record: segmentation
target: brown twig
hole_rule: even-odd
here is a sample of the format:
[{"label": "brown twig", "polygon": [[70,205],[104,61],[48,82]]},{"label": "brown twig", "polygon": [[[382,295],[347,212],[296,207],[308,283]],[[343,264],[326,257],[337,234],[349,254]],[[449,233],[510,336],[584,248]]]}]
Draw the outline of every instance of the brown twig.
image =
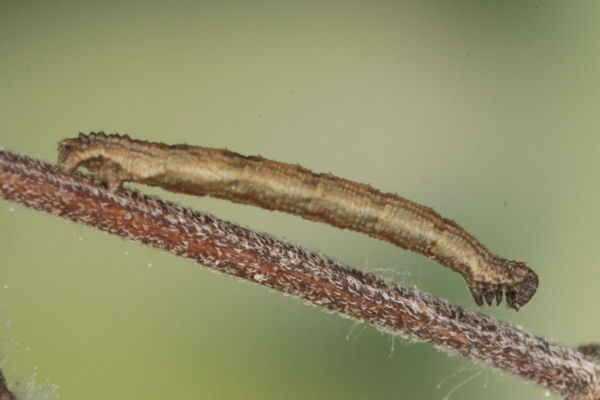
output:
[{"label": "brown twig", "polygon": [[0,369],[0,400],[16,400],[16,398],[10,391],[7,386],[5,378],[2,371]]},{"label": "brown twig", "polygon": [[346,266],[327,257],[217,219],[211,216],[129,190],[121,190],[115,193],[106,190],[100,183],[80,174],[71,176],[60,174],[50,164],[6,151],[0,151],[0,197],[165,250],[228,274],[234,275],[289,294],[392,333],[431,343],[440,349],[482,362],[546,387],[567,399],[598,399],[600,395],[600,370],[598,365],[578,351],[535,336],[521,328],[482,314],[454,305],[443,299]]}]

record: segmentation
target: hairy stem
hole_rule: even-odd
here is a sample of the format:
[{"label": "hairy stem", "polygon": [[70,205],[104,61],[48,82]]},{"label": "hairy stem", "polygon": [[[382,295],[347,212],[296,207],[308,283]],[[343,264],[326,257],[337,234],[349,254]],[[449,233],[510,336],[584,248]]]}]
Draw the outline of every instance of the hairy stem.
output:
[{"label": "hairy stem", "polygon": [[455,305],[434,296],[346,266],[327,257],[223,221],[207,214],[201,213],[130,190],[108,191],[100,183],[80,174],[66,175],[59,173],[50,164],[6,151],[0,151],[0,196],[6,199],[168,251],[224,273],[234,275],[297,297],[392,333],[431,343],[442,350],[482,362],[546,387],[567,399],[598,399],[600,395],[599,366],[578,351],[535,336],[521,328],[482,314]]},{"label": "hairy stem", "polygon": [[1,370],[0,371],[0,400],[16,400],[16,399],[9,389],[8,389],[5,378]]}]

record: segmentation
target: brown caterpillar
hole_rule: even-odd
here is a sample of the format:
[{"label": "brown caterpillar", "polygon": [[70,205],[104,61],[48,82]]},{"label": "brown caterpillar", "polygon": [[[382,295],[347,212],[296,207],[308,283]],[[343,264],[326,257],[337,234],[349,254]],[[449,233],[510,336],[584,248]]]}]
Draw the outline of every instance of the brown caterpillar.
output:
[{"label": "brown caterpillar", "polygon": [[493,254],[474,237],[454,222],[441,216],[432,209],[390,193],[383,193],[367,185],[354,182],[328,174],[317,174],[300,166],[265,159],[259,156],[244,156],[227,150],[185,145],[171,145],[135,140],[126,135],[107,135],[101,132],[64,140],[59,143],[59,167],[68,174],[82,165],[101,178],[111,190],[117,190],[125,180],[161,187],[171,191],[199,195],[206,195],[298,215],[306,219],[324,222],[340,228],[354,230],[424,255],[461,274],[467,283],[476,303],[481,306],[484,298],[490,306],[494,298],[499,305],[505,292],[508,307],[517,310],[529,301],[538,287],[538,276],[522,262],[508,260]]}]

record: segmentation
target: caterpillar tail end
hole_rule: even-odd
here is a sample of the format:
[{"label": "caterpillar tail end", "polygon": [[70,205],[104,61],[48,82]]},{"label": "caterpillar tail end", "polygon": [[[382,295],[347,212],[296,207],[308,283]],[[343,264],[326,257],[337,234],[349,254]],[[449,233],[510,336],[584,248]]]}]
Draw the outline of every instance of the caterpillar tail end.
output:
[{"label": "caterpillar tail end", "polygon": [[77,138],[69,139],[65,139],[59,142],[58,147],[58,163],[57,167],[59,171],[66,174],[70,174],[80,167],[84,167],[96,175],[105,185],[110,191],[114,192],[121,188],[123,180],[127,177],[122,168],[119,164],[105,157],[103,147],[96,144],[111,140],[112,136],[108,136],[102,132],[94,133],[87,135],[80,133]]}]

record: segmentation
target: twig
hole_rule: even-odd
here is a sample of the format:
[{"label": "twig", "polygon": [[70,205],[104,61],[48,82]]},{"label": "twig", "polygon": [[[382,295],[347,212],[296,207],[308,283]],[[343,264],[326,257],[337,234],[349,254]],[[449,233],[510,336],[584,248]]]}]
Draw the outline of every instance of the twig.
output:
[{"label": "twig", "polygon": [[100,183],[80,174],[69,176],[58,173],[50,164],[6,151],[0,151],[0,196],[6,199],[165,250],[225,273],[237,276],[303,299],[308,302],[373,325],[388,332],[431,343],[442,350],[482,362],[546,387],[567,399],[598,399],[600,395],[600,367],[578,351],[535,336],[521,328],[482,314],[454,305],[443,299],[346,266],[327,257],[252,231],[159,199],[128,190],[109,192]]},{"label": "twig", "polygon": [[14,396],[9,390],[7,386],[5,378],[1,370],[0,371],[0,400],[17,400]]}]

